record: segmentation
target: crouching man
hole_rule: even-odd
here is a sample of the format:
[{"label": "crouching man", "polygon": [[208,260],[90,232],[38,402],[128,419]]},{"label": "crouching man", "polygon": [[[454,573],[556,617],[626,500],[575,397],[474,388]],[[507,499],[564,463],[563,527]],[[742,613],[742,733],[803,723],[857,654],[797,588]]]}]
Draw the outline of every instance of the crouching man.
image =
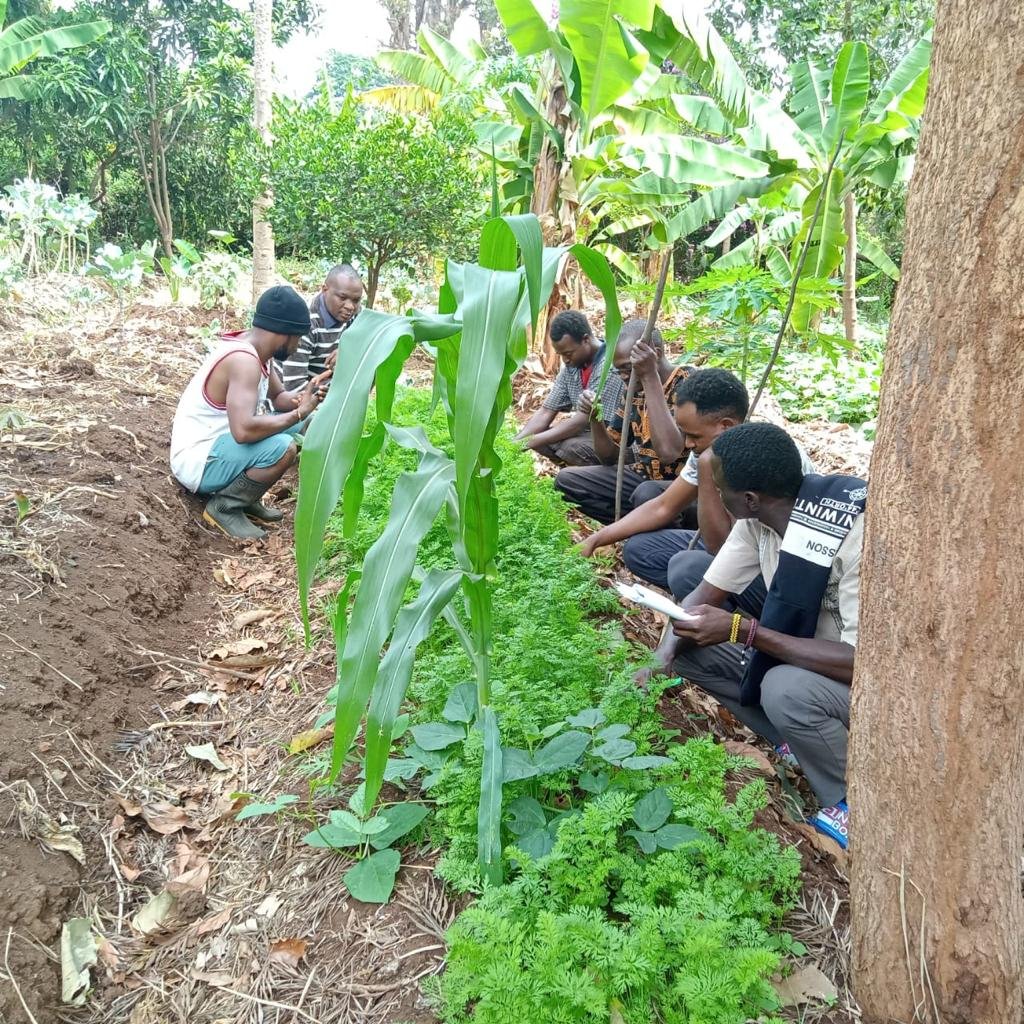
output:
[{"label": "crouching man", "polygon": [[[288,286],[277,286],[265,291],[258,301],[251,330],[222,334],[221,344],[208,355],[183,392],[173,420],[170,463],[173,474],[186,489],[209,497],[202,517],[234,539],[247,540],[267,536],[250,518],[270,523],[281,519],[282,512],[264,506],[260,499],[293,463],[297,451],[293,436],[304,419],[315,409],[326,390],[326,373],[312,379],[302,388],[286,392],[272,360],[286,360],[310,329],[309,311],[300,296]],[[275,412],[265,415],[257,414],[267,399]]]},{"label": "crouching man", "polygon": [[[803,474],[798,447],[782,429],[767,423],[747,423],[725,431],[712,441],[711,473],[726,508],[737,521],[716,557],[681,603],[692,617],[672,623],[674,635],[659,651],[660,671],[685,678],[709,692],[750,728],[796,758],[822,807],[810,822],[820,831],[847,846],[846,768],[850,697],[858,623],[859,581],[866,485],[856,477]],[[769,590],[759,610],[738,599],[760,572]]]}]

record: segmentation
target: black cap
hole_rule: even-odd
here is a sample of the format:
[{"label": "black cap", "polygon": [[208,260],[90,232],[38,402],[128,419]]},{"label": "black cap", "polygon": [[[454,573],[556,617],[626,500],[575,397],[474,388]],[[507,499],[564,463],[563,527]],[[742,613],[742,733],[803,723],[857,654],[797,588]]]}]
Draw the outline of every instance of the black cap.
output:
[{"label": "black cap", "polygon": [[284,284],[270,288],[261,295],[257,303],[252,325],[280,335],[298,336],[306,334],[311,330],[311,319],[306,303],[294,289]]}]

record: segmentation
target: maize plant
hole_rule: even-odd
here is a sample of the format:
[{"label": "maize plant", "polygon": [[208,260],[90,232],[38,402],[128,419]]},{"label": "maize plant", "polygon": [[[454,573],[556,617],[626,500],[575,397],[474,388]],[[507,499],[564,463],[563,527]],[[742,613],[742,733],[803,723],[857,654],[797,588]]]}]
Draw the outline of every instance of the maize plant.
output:
[{"label": "maize plant", "polygon": [[[478,820],[478,851],[481,876],[492,885],[501,881],[502,752],[497,718],[491,702],[490,666],[494,564],[499,545],[496,479],[502,468],[493,443],[513,398],[511,379],[526,358],[528,333],[548,299],[561,258],[569,251],[605,297],[607,343],[613,347],[621,321],[611,270],[604,257],[585,246],[545,249],[536,216],[493,218],[482,229],[479,263],[448,263],[436,314],[390,315],[366,309],[347,332],[329,393],[310,425],[303,449],[295,524],[297,568],[304,621],[309,636],[309,594],[328,521],[341,499],[344,532],[349,537],[357,524],[368,465],[387,440],[418,451],[418,467],[397,479],[386,529],[367,552],[360,571],[351,573],[337,603],[333,624],[337,647],[337,695],[330,781],[335,780],[365,721],[365,807],[372,808],[383,781],[394,726],[411,677],[416,650],[443,611],[475,669],[475,726],[482,734],[484,753]],[[434,356],[434,394],[444,407],[455,457],[451,458],[431,444],[423,431],[390,424],[398,376],[417,343]],[[425,572],[415,565],[419,544],[444,507],[457,568]],[[376,419],[371,431],[363,432],[371,388],[375,391]],[[401,606],[411,579],[421,580],[416,599]]]}]

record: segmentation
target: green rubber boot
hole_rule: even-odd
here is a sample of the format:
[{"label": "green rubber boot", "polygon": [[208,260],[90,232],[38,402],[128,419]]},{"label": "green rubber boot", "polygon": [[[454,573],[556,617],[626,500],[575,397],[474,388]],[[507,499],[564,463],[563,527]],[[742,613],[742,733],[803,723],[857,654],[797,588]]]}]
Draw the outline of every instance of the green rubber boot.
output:
[{"label": "green rubber boot", "polygon": [[246,516],[246,511],[249,507],[257,504],[269,485],[256,482],[250,478],[243,472],[224,488],[210,496],[203,513],[203,519],[233,539],[244,540],[256,540],[266,537],[266,531],[253,524]]},{"label": "green rubber boot", "polygon": [[278,509],[269,507],[260,502],[256,502],[244,508],[244,513],[252,519],[268,523],[275,523],[280,521],[284,518],[284,513]]}]

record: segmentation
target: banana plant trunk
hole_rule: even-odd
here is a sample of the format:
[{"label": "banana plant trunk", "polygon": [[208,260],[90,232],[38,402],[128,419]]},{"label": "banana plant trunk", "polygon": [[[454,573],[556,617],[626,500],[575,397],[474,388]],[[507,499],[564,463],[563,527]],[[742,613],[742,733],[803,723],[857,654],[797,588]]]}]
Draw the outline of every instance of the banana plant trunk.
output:
[{"label": "banana plant trunk", "polygon": [[[549,247],[570,246],[576,241],[575,205],[563,195],[562,182],[570,172],[568,162],[564,159],[550,136],[545,134],[534,171],[534,183],[530,212],[536,215],[540,223],[544,244]],[[547,325],[557,312],[582,302],[581,282],[578,273],[567,260],[562,262],[547,304],[541,312],[532,340],[532,348],[538,353],[545,372],[552,373],[557,369],[559,361],[548,336]],[[544,118],[567,141],[571,127],[568,100],[553,57],[549,56],[542,79],[551,83],[545,102]]]},{"label": "banana plant trunk", "polygon": [[846,236],[844,255],[844,269],[842,299],[844,330],[847,343],[852,344],[856,342],[857,313],[856,302],[856,262],[857,248],[856,225],[856,202],[853,193],[848,193],[844,200],[844,229]]}]

